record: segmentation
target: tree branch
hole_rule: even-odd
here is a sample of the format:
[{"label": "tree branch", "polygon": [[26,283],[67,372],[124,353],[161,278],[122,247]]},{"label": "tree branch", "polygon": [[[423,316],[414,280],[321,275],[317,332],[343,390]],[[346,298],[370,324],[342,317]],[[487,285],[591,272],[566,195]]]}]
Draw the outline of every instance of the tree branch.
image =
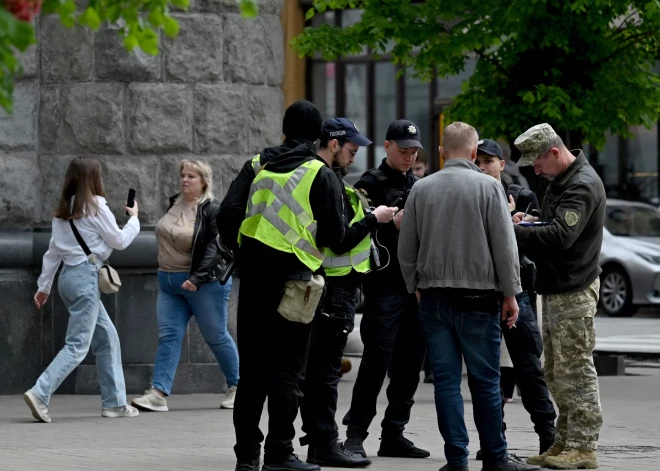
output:
[{"label": "tree branch", "polygon": [[508,77],[509,75],[509,71],[507,70],[499,63],[486,54],[484,53],[483,49],[474,49],[474,52],[481,58],[485,60],[490,63],[503,73],[504,75]]},{"label": "tree branch", "polygon": [[[634,9],[621,23],[617,29],[612,35],[612,37],[613,37],[620,33],[624,31],[624,27],[632,16],[639,13],[637,9]],[[638,23],[640,24],[632,25],[633,26],[637,26],[642,23]]]},{"label": "tree branch", "polygon": [[[628,37],[621,42],[622,47],[617,49],[608,56],[603,59],[603,60],[598,62],[598,64],[602,64],[610,60],[636,45],[635,39],[641,39],[649,37],[656,35],[656,31],[650,31],[648,32],[642,33]],[[628,43],[624,46],[623,45],[624,43]]]}]

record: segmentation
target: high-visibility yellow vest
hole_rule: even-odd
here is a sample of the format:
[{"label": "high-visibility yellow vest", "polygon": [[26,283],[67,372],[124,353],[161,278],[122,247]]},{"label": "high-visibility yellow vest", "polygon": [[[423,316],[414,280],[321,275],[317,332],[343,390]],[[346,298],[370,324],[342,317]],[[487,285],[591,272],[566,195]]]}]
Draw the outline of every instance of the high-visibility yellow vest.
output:
[{"label": "high-visibility yellow vest", "polygon": [[253,157],[252,163],[256,176],[251,185],[245,217],[240,227],[238,241],[240,246],[243,236],[251,237],[272,248],[283,252],[295,254],[302,263],[313,271],[320,267],[325,257],[324,253],[316,247],[316,239],[317,225],[310,205],[309,196],[312,184],[318,172],[325,165],[317,160],[309,160],[289,173],[277,173],[269,171],[266,165],[262,167],[260,163],[260,155]]},{"label": "high-visibility yellow vest", "polygon": [[[323,262],[323,266],[327,276],[343,276],[349,274],[353,268],[360,273],[367,273],[370,269],[370,260],[371,238],[369,233],[359,244],[347,253],[340,255],[336,254],[328,248],[325,248],[326,257]],[[365,214],[362,205],[354,189],[348,185],[344,185],[355,215],[350,222],[350,226],[365,218]]]}]

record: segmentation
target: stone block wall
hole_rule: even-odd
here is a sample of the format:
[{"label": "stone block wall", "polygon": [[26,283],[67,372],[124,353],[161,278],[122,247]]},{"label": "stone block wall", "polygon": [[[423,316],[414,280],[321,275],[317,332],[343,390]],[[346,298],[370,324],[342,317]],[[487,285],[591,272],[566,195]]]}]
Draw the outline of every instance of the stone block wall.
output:
[{"label": "stone block wall", "polygon": [[[260,16],[252,21],[240,18],[235,0],[192,0],[190,11],[175,14],[182,28],[177,39],[163,38],[159,56],[125,52],[117,27],[103,26],[98,32],[63,27],[56,16],[42,16],[37,23],[38,44],[22,55],[23,74],[16,84],[14,113],[10,116],[0,110],[0,297],[6,301],[0,304],[0,393],[18,393],[29,387],[63,344],[67,316],[54,289],[49,308],[39,311],[31,304],[45,246],[39,240],[46,238],[68,162],[77,155],[96,155],[104,166],[103,178],[108,202],[121,226],[127,219],[122,209],[129,188],[136,188],[144,237],[141,252],[134,248],[118,255],[124,284],[121,293],[105,300],[121,337],[128,389],[134,392],[147,388],[157,341],[155,326],[156,262],[153,228],[178,186],[178,162],[184,158],[204,158],[214,170],[214,193],[221,199],[243,163],[265,147],[280,143],[283,105],[284,44],[279,14],[284,0],[260,0]],[[175,387],[179,392],[216,391],[224,386],[217,380],[217,366],[193,322],[189,330]],[[66,392],[96,392],[94,366],[89,358],[62,389]]]}]

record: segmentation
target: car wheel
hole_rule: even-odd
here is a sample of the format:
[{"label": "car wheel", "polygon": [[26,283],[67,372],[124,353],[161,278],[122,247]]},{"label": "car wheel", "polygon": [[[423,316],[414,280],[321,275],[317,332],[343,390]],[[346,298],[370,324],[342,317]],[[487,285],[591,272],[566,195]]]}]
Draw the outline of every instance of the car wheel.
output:
[{"label": "car wheel", "polygon": [[632,304],[632,291],[631,284],[627,275],[623,269],[619,267],[611,267],[603,272],[601,276],[600,295],[600,304],[602,309],[608,316],[615,317],[627,317],[631,316],[636,312],[638,308]]}]

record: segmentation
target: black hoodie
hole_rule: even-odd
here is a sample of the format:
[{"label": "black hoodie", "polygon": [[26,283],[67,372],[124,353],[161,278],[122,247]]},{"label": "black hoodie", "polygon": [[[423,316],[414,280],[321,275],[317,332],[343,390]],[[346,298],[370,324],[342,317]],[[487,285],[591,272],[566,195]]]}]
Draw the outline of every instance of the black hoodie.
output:
[{"label": "black hoodie", "polygon": [[[310,192],[310,203],[314,219],[317,221],[317,247],[333,247],[338,245],[344,237],[348,227],[343,208],[343,189],[340,180],[326,164],[317,174],[312,184]],[[266,275],[283,279],[311,279],[312,272],[294,255],[275,250],[252,238],[244,237],[240,255],[240,272],[242,277],[262,276]],[[234,179],[221,205],[217,220],[220,237],[229,248],[236,249],[238,245],[237,239],[241,223],[244,219],[251,185],[256,176],[250,159],[244,165],[238,176]],[[287,140],[280,146],[264,149],[260,154],[260,165],[267,165],[268,172],[287,173],[297,168],[305,162],[316,159],[316,148],[312,142],[304,140]]]}]

